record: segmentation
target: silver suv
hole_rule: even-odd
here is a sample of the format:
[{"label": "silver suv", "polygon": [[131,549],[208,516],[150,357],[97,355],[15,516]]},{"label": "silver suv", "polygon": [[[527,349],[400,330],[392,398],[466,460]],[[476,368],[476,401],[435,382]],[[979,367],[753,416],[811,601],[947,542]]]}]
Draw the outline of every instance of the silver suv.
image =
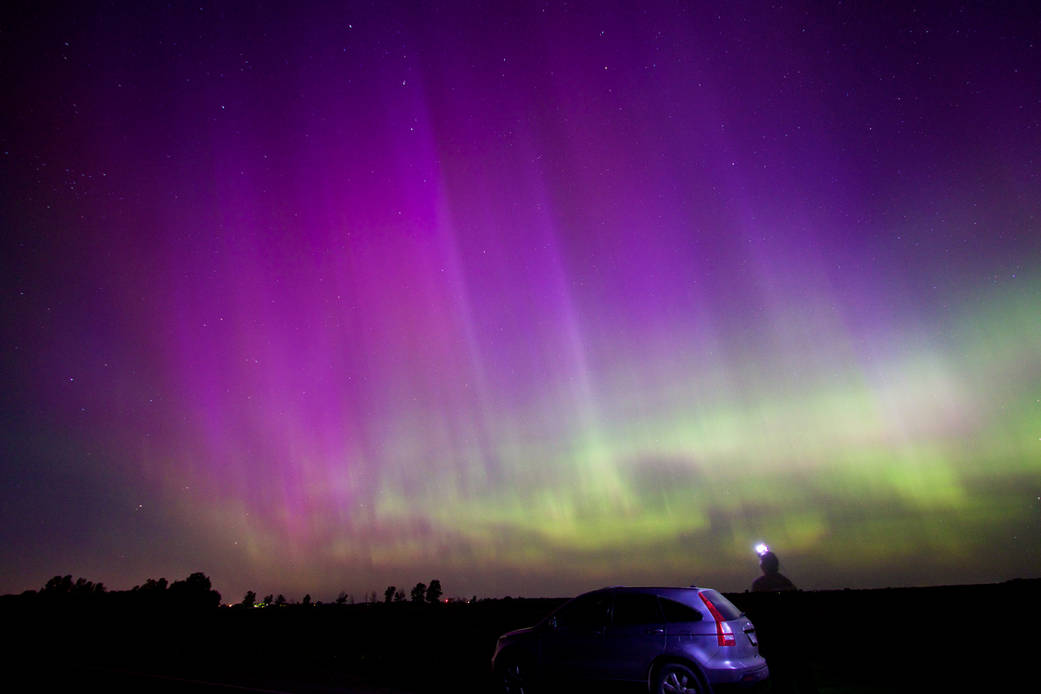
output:
[{"label": "silver suv", "polygon": [[564,681],[587,680],[645,682],[651,694],[700,693],[757,685],[768,679],[769,669],[759,650],[754,626],[733,604],[715,590],[691,586],[687,588],[653,587],[611,587],[583,594],[566,603],[535,626],[506,633],[499,638],[492,661],[497,690],[506,694],[526,694],[539,685],[554,686]]}]

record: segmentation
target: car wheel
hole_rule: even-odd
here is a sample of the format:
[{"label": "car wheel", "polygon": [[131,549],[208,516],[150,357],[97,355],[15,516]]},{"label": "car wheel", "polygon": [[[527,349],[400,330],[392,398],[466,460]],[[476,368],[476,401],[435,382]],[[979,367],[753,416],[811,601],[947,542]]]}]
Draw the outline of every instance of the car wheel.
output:
[{"label": "car wheel", "polygon": [[503,694],[531,694],[532,688],[530,667],[522,660],[518,658],[511,658],[499,670],[497,691]]},{"label": "car wheel", "polygon": [[666,663],[658,669],[651,694],[702,694],[706,691],[697,675],[690,668],[678,663]]}]

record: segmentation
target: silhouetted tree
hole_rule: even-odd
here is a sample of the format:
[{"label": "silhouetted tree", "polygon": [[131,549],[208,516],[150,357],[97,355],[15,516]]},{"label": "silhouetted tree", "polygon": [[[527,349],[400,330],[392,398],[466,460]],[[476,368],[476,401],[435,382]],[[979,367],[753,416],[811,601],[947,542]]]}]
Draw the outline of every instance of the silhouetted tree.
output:
[{"label": "silhouetted tree", "polygon": [[344,605],[347,601],[348,596],[346,592],[341,591],[335,601],[337,605]]},{"label": "silhouetted tree", "polygon": [[397,590],[394,595],[394,602],[404,602],[406,597],[404,590]]},{"label": "silhouetted tree", "polygon": [[434,604],[438,603],[443,593],[440,581],[437,579],[433,579],[426,591],[426,599],[428,603]]},{"label": "silhouetted tree", "polygon": [[102,582],[95,583],[82,577],[73,582],[71,575],[60,576],[56,575],[50,579],[40,591],[41,596],[51,597],[62,595],[74,595],[77,599],[106,593],[106,588]]},{"label": "silhouetted tree", "polygon": [[390,585],[385,589],[384,594],[384,600],[385,604],[389,604],[393,600],[394,594],[397,590],[396,586]]},{"label": "silhouetted tree", "polygon": [[303,606],[307,607],[311,606],[312,600],[310,594],[305,594],[305,595],[302,602]]},{"label": "silhouetted tree", "polygon": [[270,595],[265,596],[262,602],[263,602],[264,606],[266,607],[271,605],[274,599],[272,594],[268,594]]},{"label": "silhouetted tree", "polygon": [[169,591],[170,597],[179,607],[188,608],[210,608],[220,606],[220,593],[212,589],[211,581],[206,575],[200,572],[194,572],[184,581],[176,581],[170,585]]},{"label": "silhouetted tree", "polygon": [[41,591],[44,594],[67,594],[72,592],[73,584],[71,575],[62,576],[56,575],[49,580]]},{"label": "silhouetted tree", "polygon": [[283,594],[279,594],[275,601],[275,606],[281,606],[285,605],[287,601]]},{"label": "silhouetted tree", "polygon": [[94,588],[94,584],[85,578],[79,577],[73,587],[73,592],[79,594],[88,594],[93,592]]},{"label": "silhouetted tree", "polygon": [[157,579],[149,578],[140,586],[136,586],[132,589],[137,605],[145,609],[156,609],[168,603],[169,599],[167,592],[168,584],[167,579],[163,578]]},{"label": "silhouetted tree", "polygon": [[411,601],[414,603],[419,604],[423,602],[425,598],[427,588],[424,583],[420,582],[415,585],[411,591]]},{"label": "silhouetted tree", "polygon": [[245,607],[252,607],[256,602],[256,592],[249,590],[251,591],[247,591],[240,604]]},{"label": "silhouetted tree", "polygon": [[164,577],[157,580],[150,578],[141,586],[141,590],[146,591],[165,591],[168,586],[168,581]]}]

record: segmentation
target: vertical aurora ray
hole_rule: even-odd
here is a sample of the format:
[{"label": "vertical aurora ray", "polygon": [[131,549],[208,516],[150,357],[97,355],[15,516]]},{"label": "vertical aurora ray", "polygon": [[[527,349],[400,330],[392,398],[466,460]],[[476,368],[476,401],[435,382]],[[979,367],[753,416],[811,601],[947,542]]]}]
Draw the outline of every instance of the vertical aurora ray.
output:
[{"label": "vertical aurora ray", "polygon": [[650,3],[641,9],[477,8],[451,3],[422,9],[258,11],[257,18],[158,9],[135,16],[29,22],[15,57],[44,65],[12,89],[32,109],[9,117],[20,139],[5,138],[5,206],[13,231],[3,283],[10,480],[3,520],[22,564],[0,588],[14,591],[57,573],[78,572],[116,587],[202,569],[230,596],[251,589],[322,596],[437,578],[458,594],[562,594],[609,582],[704,583],[740,590],[756,575],[752,543],[766,539],[801,588],[982,581],[1035,573],[1041,554],[1041,323],[1041,246],[1033,113],[1041,88],[1033,64],[1036,21],[979,11],[956,17],[935,9],[867,17],[845,7],[828,16],[784,10],[705,12]]}]

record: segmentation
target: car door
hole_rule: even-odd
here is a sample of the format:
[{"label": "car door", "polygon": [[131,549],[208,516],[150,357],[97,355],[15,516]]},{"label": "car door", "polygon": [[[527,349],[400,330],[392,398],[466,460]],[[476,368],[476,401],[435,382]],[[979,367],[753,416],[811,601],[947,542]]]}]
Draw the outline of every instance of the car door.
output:
[{"label": "car door", "polygon": [[567,604],[551,617],[541,640],[541,651],[543,666],[551,675],[564,679],[589,679],[598,677],[598,669],[601,665],[605,631],[609,620],[610,598],[609,593],[591,593],[579,597]]},{"label": "car door", "polygon": [[623,591],[615,594],[611,614],[611,620],[604,637],[603,661],[600,667],[605,679],[635,681],[646,681],[651,662],[664,651],[666,641],[664,620],[655,594],[632,591]]}]

